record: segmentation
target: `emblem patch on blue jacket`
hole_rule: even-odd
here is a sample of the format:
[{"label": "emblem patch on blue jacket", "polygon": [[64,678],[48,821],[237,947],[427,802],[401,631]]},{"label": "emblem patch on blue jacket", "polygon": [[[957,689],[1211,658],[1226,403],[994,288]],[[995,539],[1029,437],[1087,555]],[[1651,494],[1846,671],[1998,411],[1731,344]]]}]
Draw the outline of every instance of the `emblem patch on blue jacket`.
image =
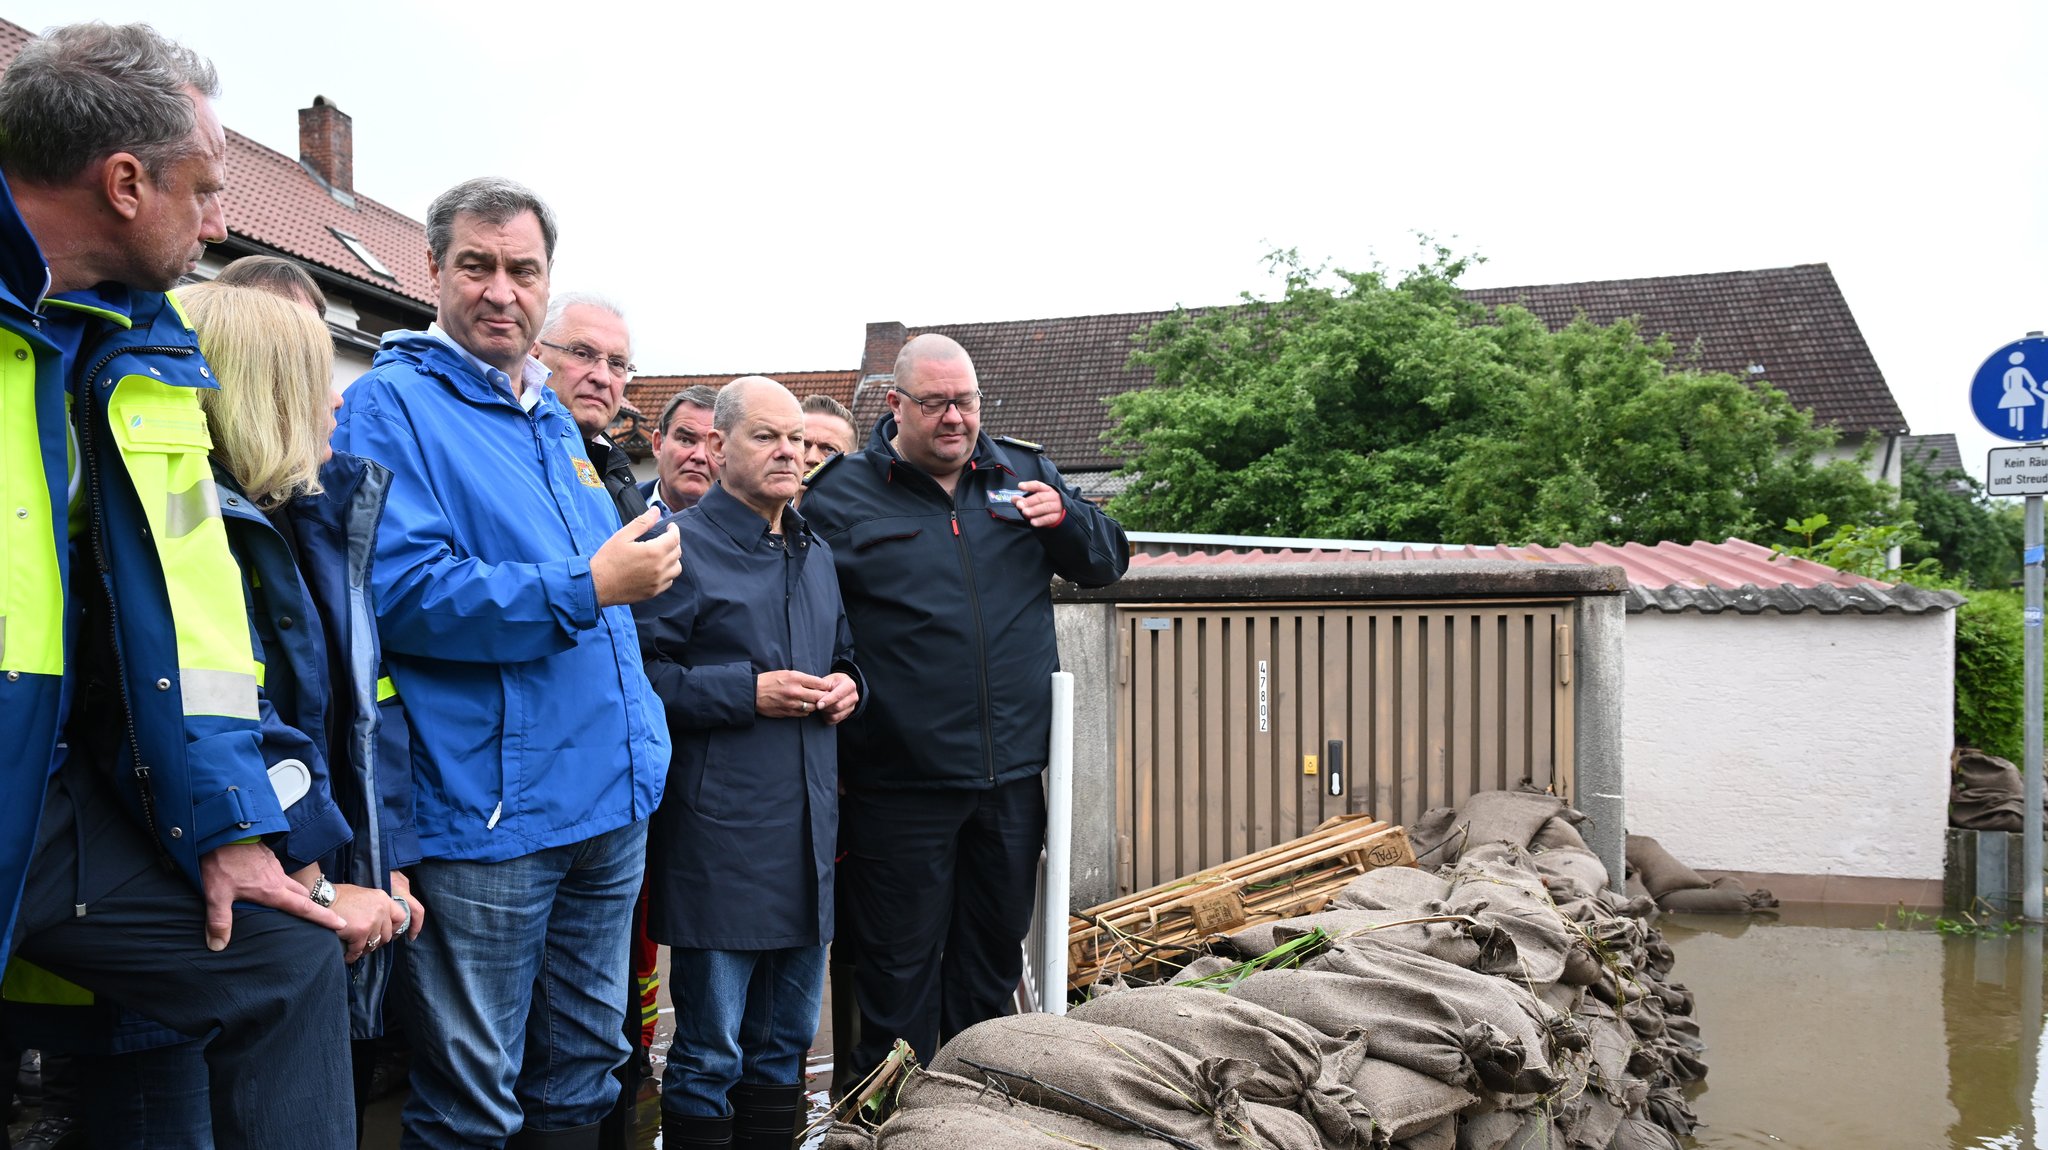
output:
[{"label": "emblem patch on blue jacket", "polygon": [[592,463],[584,459],[572,459],[581,482],[587,486],[600,489],[604,486],[600,474]]}]

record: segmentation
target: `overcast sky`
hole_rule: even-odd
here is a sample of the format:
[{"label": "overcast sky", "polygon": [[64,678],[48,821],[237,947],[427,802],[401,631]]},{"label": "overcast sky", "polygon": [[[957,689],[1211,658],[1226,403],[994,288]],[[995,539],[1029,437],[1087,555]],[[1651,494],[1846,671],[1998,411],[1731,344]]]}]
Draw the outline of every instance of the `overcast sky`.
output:
[{"label": "overcast sky", "polygon": [[1495,286],[1829,263],[1915,433],[1957,431],[1973,473],[1995,440],[1977,427],[1966,400],[1971,373],[2000,344],[2048,324],[2048,124],[2048,6],[2023,4],[1273,4],[617,5],[598,0],[552,5],[150,3],[10,0],[0,14],[33,30],[86,16],[147,20],[212,57],[222,74],[225,124],[296,156],[296,111],[320,93],[354,118],[356,189],[418,219],[435,193],[465,177],[495,172],[526,181],[552,202],[563,223],[554,290],[605,290],[628,308],[643,373],[854,368],[868,320],[922,325],[1210,305],[1267,289],[1260,256],[1278,246],[1345,266],[1413,263],[1418,231],[1487,259],[1464,282]]}]

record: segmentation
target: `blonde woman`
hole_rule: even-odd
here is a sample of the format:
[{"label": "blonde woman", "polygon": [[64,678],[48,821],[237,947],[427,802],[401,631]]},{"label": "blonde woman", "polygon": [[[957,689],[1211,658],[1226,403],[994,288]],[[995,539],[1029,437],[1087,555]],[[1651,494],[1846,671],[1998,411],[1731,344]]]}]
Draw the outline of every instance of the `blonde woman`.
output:
[{"label": "blonde woman", "polygon": [[407,732],[402,711],[381,684],[368,563],[390,473],[373,462],[333,452],[328,443],[340,398],[333,388],[331,342],[325,325],[304,301],[248,287],[203,284],[177,292],[220,388],[202,395],[214,444],[215,476],[230,543],[245,575],[253,628],[262,641],[266,745],[291,828],[280,847],[288,871],[348,922],[341,939],[351,969],[351,1037],[364,1040],[382,1034],[382,1000],[391,976],[391,941],[418,936],[426,912],[399,868],[418,861]]}]

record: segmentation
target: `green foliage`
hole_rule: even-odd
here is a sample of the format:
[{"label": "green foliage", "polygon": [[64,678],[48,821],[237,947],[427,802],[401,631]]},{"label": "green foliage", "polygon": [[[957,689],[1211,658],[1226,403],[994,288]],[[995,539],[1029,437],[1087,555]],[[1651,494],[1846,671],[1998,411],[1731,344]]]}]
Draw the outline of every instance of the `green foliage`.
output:
[{"label": "green foliage", "polygon": [[1817,544],[1814,538],[1832,522],[1826,514],[1818,513],[1802,519],[1787,519],[1782,530],[1802,538],[1803,544],[1775,546],[1776,552],[1817,562],[1846,572],[1888,582],[1911,582],[1922,585],[1942,582],[1945,577],[1937,560],[1926,557],[1903,567],[1890,566],[1890,553],[1896,548],[1903,552],[1921,541],[1917,530],[1913,525],[1843,526]]},{"label": "green foliage", "polygon": [[1520,544],[1749,538],[1776,542],[1775,523],[1818,510],[1841,520],[1884,525],[1897,513],[1892,491],[1865,478],[1856,461],[1822,459],[1834,437],[1766,384],[1674,367],[1668,341],[1645,342],[1627,321],[1602,328],[1583,320],[1555,334],[1524,309],[1508,305],[1489,316],[1456,290],[1467,263],[1438,246],[1421,265],[1402,275],[1305,267],[1292,251],[1270,258],[1285,287],[1279,300],[1169,316],[1141,335],[1132,363],[1152,368],[1160,386],[1115,397],[1109,439],[1128,455],[1124,472],[1142,477],[1110,507],[1127,526],[1148,530]]},{"label": "green foliage", "polygon": [[2023,754],[2024,692],[2022,594],[2008,590],[1965,591],[1966,602],[1956,611],[1954,737],[1957,742],[2019,764]]},{"label": "green foliage", "polygon": [[1900,903],[1876,924],[1880,930],[1892,929],[1894,918],[1900,929],[1932,929],[1945,937],[1994,938],[2010,935],[2022,929],[2021,921],[2004,916],[1980,899],[1971,911],[1961,913],[1959,918],[1951,918],[1911,909]]},{"label": "green foliage", "polygon": [[1920,460],[1907,460],[1902,469],[1901,492],[1919,526],[1919,538],[1906,545],[1904,556],[1909,563],[1932,558],[1952,577],[1976,587],[2006,587],[2018,579],[2024,531],[2019,503],[1992,500],[1975,479],[1956,469],[1933,475]]}]

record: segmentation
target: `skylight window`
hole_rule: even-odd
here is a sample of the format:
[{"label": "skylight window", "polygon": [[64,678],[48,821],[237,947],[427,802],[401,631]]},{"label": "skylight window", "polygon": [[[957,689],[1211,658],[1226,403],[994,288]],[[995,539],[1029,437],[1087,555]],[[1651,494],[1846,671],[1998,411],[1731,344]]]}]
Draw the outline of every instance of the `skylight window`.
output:
[{"label": "skylight window", "polygon": [[355,256],[376,275],[396,281],[396,277],[367,247],[358,237],[337,228],[329,227],[329,231]]}]

